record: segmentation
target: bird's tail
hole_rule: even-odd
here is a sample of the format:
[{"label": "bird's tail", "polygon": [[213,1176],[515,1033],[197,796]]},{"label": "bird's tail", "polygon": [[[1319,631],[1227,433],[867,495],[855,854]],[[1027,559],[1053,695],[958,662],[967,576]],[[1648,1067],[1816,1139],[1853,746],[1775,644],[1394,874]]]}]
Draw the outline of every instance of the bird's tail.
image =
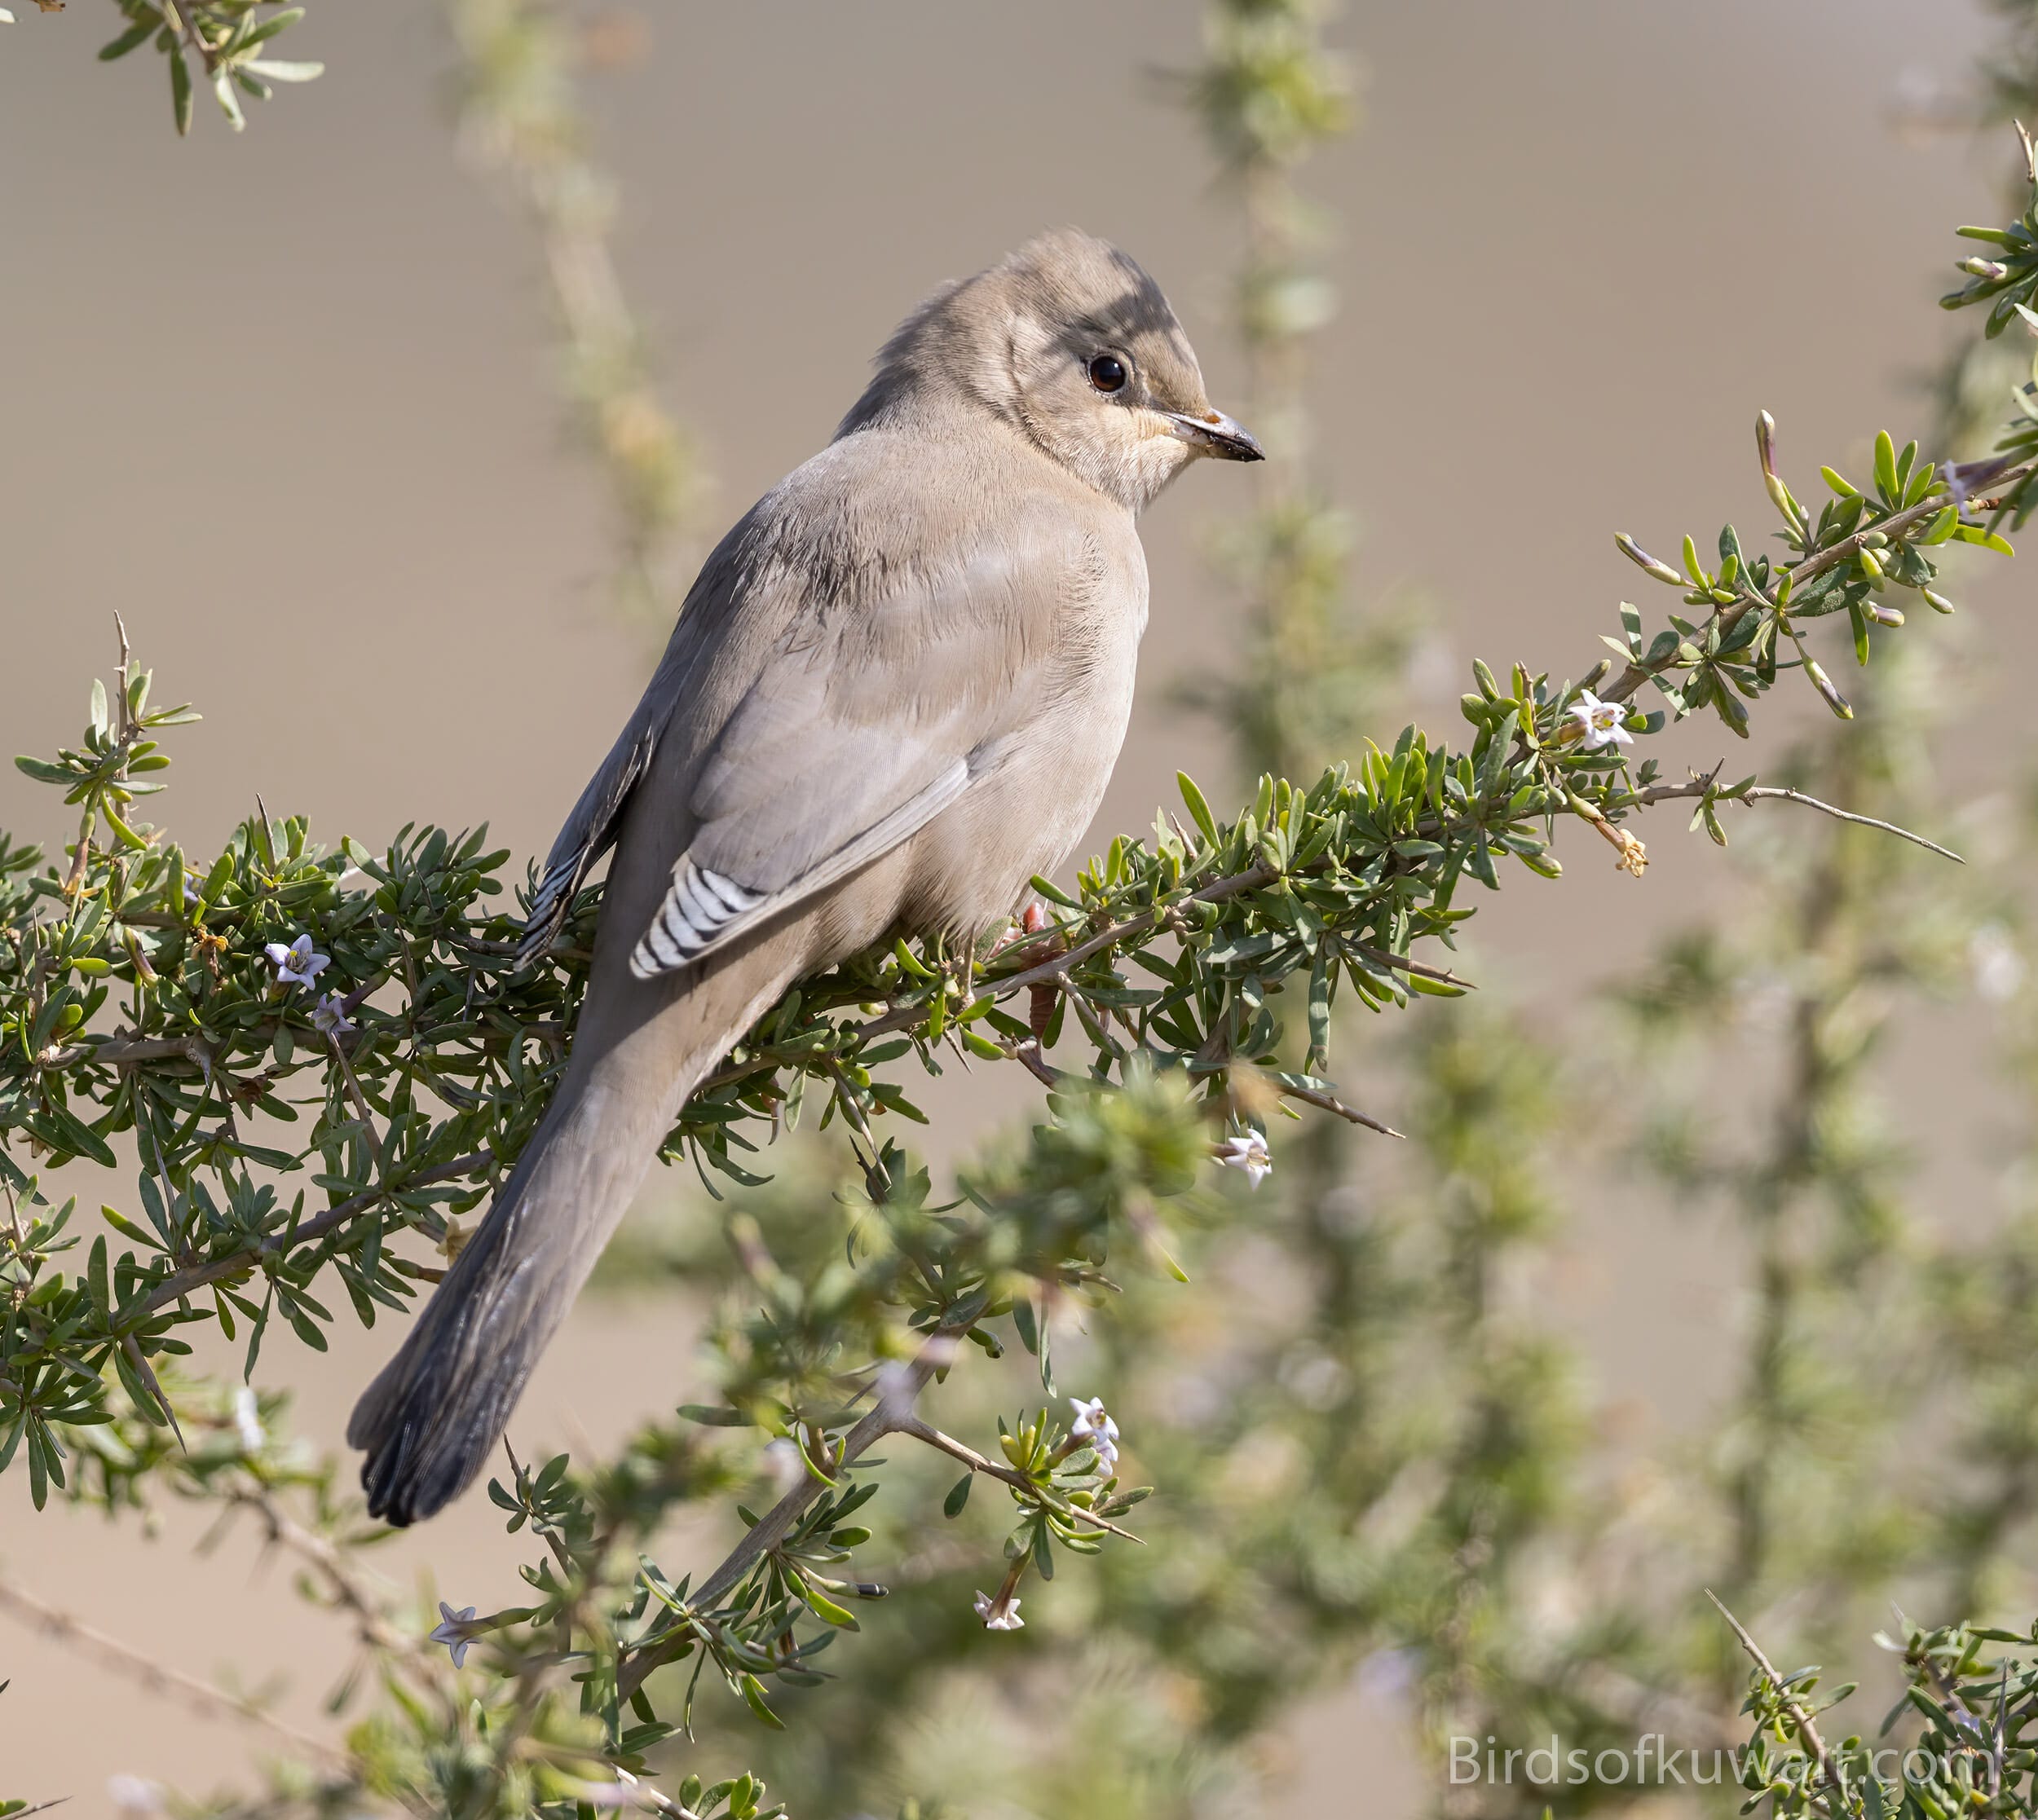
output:
[{"label": "bird's tail", "polygon": [[359,1400],[348,1426],[347,1442],[367,1453],[361,1474],[371,1514],[403,1526],[435,1514],[473,1481],[501,1434],[531,1373],[637,1189],[680,1103],[721,1052],[721,1042],[694,1044],[686,1055],[647,1055],[626,1040],[586,1071],[574,1070],[485,1218],[464,1247],[399,1351]]}]

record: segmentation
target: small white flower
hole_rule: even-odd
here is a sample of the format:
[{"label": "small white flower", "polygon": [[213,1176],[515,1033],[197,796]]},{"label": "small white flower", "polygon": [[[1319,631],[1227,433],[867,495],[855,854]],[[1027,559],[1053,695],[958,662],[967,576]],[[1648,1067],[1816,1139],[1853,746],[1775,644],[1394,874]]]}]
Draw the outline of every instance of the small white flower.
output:
[{"label": "small white flower", "polygon": [[1244,1170],[1252,1187],[1256,1188],[1273,1167],[1264,1135],[1255,1130],[1228,1138],[1219,1148],[1216,1156],[1221,1166]]},{"label": "small white flower", "polygon": [[258,1452],[266,1442],[266,1434],[259,1419],[258,1398],[252,1386],[244,1384],[236,1390],[233,1404],[233,1417],[244,1453],[253,1454]]},{"label": "small white flower", "polygon": [[995,1598],[980,1591],[975,1594],[973,1603],[975,1611],[987,1630],[1009,1631],[1024,1628],[1024,1621],[1018,1615],[1019,1597],[1006,1591]]},{"label": "small white flower", "polygon": [[457,1669],[463,1666],[465,1655],[474,1640],[466,1633],[465,1625],[476,1615],[476,1607],[470,1606],[456,1612],[447,1602],[441,1601],[439,1607],[443,1622],[429,1634],[427,1641],[448,1646],[453,1666]]},{"label": "small white flower", "polygon": [[768,1443],[762,1452],[762,1462],[771,1480],[776,1494],[782,1497],[805,1482],[806,1474],[800,1448],[791,1439],[782,1435]]},{"label": "small white flower", "polygon": [[1600,700],[1591,690],[1583,690],[1568,711],[1583,728],[1583,748],[1593,751],[1610,743],[1625,746],[1633,743],[1634,735],[1622,723],[1628,711],[1622,703]]},{"label": "small white flower", "polygon": [[311,986],[315,983],[317,974],[329,964],[329,957],[315,952],[309,933],[299,935],[290,945],[272,942],[265,945],[265,955],[276,966],[278,981]]},{"label": "small white flower", "polygon": [[121,1820],[152,1820],[165,1813],[160,1785],[133,1775],[122,1774],[108,1778],[105,1791]]},{"label": "small white flower", "polygon": [[1966,954],[1975,989],[1986,1001],[2000,1004],[2014,998],[2024,981],[2026,963],[2004,928],[1992,923],[1977,928],[1970,938]]},{"label": "small white flower", "polygon": [[1101,1397],[1085,1401],[1074,1396],[1069,1399],[1076,1417],[1071,1428],[1071,1437],[1074,1441],[1088,1443],[1098,1454],[1101,1461],[1107,1465],[1115,1464],[1118,1456],[1118,1426],[1107,1413]]},{"label": "small white flower", "polygon": [[311,1014],[313,1027],[323,1034],[337,1037],[354,1032],[357,1025],[346,1016],[344,997],[336,990],[326,994],[319,1000]]}]

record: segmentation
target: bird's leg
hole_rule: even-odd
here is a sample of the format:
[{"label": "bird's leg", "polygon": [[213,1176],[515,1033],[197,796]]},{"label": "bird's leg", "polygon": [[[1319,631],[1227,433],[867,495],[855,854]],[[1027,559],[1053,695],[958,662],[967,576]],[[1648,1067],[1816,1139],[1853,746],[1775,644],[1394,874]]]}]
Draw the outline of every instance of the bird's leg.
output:
[{"label": "bird's leg", "polygon": [[1043,1040],[1052,1018],[1060,989],[1058,983],[1052,981],[1035,982],[1030,989],[1029,1025],[1036,1043]]}]

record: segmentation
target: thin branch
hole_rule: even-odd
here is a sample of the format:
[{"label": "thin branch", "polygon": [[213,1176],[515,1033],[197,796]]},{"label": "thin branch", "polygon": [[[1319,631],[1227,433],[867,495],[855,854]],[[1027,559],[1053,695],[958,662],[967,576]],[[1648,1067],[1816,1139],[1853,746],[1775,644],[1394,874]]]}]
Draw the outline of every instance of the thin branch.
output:
[{"label": "thin branch", "polygon": [[377,1131],[372,1109],[335,1032],[328,1033],[327,1042],[331,1053],[340,1070],[354,1110],[361,1124],[378,1174],[386,1174],[386,1161],[383,1136]]},{"label": "thin branch", "polygon": [[1350,948],[1378,965],[1470,991],[1477,989],[1474,983],[1446,969],[1436,967],[1393,952],[1369,945],[1355,943]]},{"label": "thin branch", "polygon": [[80,1062],[93,1062],[99,1066],[111,1066],[117,1062],[174,1062],[179,1059],[196,1068],[201,1065],[192,1051],[192,1038],[115,1038],[102,1043],[73,1043],[66,1050],[47,1050],[33,1060],[36,1068],[76,1068]]},{"label": "thin branch", "polygon": [[1346,1104],[1332,1095],[1320,1091],[1276,1081],[1277,1091],[1284,1097],[1295,1099],[1387,1136],[1398,1139],[1405,1138],[1403,1133]]},{"label": "thin branch", "polygon": [[1705,1595],[1720,1612],[1776,1696],[1782,1710],[1795,1726],[1803,1743],[1811,1752],[1824,1783],[1837,1793],[1845,1792],[1828,1749],[1811,1717],[1788,1690],[1782,1677],[1747,1629],[1709,1588]]},{"label": "thin branch", "polygon": [[1006,1051],[1008,1058],[1017,1060],[1047,1086],[1052,1088],[1060,1085],[1065,1077],[1064,1072],[1046,1061],[1039,1038],[1030,1036],[1009,1046]]},{"label": "thin branch", "polygon": [[1046,1501],[1056,1514],[1080,1520],[1109,1533],[1145,1546],[1143,1538],[1086,1509],[1048,1499],[1047,1489],[1016,1470],[1002,1467],[963,1443],[933,1427],[915,1415],[909,1414],[898,1424],[895,1431],[917,1439],[968,1466],[973,1471],[992,1477],[1034,1498]]},{"label": "thin branch", "polygon": [[365,1645],[391,1653],[415,1655],[421,1653],[417,1640],[390,1624],[378,1604],[361,1584],[342,1552],[327,1539],[303,1527],[285,1512],[266,1487],[256,1490],[237,1486],[227,1494],[232,1505],[254,1513],[271,1545],[287,1549],[310,1566],[327,1586],[335,1605],[353,1617],[359,1639]]},{"label": "thin branch", "polygon": [[[981,983],[998,998],[1004,998],[1034,984],[1061,980],[1067,972],[1092,955],[1132,936],[1149,932],[1167,921],[1183,902],[1220,902],[1271,883],[1281,875],[1277,869],[1262,862],[1245,871],[1220,879],[1165,906],[1159,906],[1112,924],[1079,945],[1017,973],[1003,977],[985,976]],[[928,1012],[923,1005],[896,1007],[860,1027],[859,1034],[867,1038],[911,1027],[924,1021]]]},{"label": "thin branch", "polygon": [[[1892,822],[1841,809],[1793,787],[1756,786],[1738,796],[1719,796],[1715,800],[1722,802],[1767,800],[1785,801],[1808,807],[1840,821],[1890,834],[1956,863],[1965,864],[1961,855],[1925,837]],[[1630,795],[1615,807],[1645,806],[1663,801],[1702,797],[1713,782],[1709,776],[1677,786],[1656,785]]]},{"label": "thin branch", "polygon": [[218,55],[200,32],[192,0],[164,0],[164,12],[178,29],[178,35],[187,43],[200,59],[203,67],[209,74],[218,68]]},{"label": "thin branch", "polygon": [[[1970,486],[1957,488],[1941,487],[1915,505],[1892,513],[1862,528],[1785,571],[1793,588],[1853,557],[1865,546],[1868,537],[1880,531],[1897,544],[1912,526],[1935,516],[1948,505],[1964,505]],[[1622,702],[1670,663],[1676,654],[1673,652],[1658,666],[1630,661],[1621,676],[1608,687],[1601,699]],[[1714,617],[1722,627],[1731,626],[1750,607],[1775,606],[1774,601],[1749,591],[1728,606],[1715,608]],[[2031,470],[2027,467],[1977,475],[1975,484],[1988,486],[2019,478]]]},{"label": "thin branch", "polygon": [[152,1291],[148,1305],[149,1311],[157,1310],[202,1287],[242,1275],[295,1247],[314,1244],[376,1205],[407,1190],[467,1175],[492,1161],[492,1152],[483,1151],[468,1155],[397,1182],[377,1186],[337,1205],[290,1232],[273,1234],[254,1249],[174,1272]]},{"label": "thin branch", "polygon": [[[808,1479],[787,1493],[745,1533],[744,1537],[686,1601],[695,1610],[712,1610],[738,1585],[757,1563],[782,1542],[827,1488]],[[911,1417],[913,1404],[943,1362],[951,1358],[955,1337],[951,1330],[937,1329],[895,1382],[880,1387],[876,1405],[845,1436],[836,1465],[837,1474]],[[662,1631],[629,1653],[618,1664],[618,1690],[624,1698],[636,1691],[667,1659],[663,1646],[686,1639],[691,1633],[682,1627]]]},{"label": "thin branch", "polygon": [[270,1731],[298,1749],[344,1771],[352,1761],[345,1752],[289,1724],[251,1701],[150,1659],[130,1646],[47,1605],[13,1583],[0,1579],[0,1607],[11,1611],[20,1619],[155,1695],[179,1701],[204,1717],[237,1719]]}]

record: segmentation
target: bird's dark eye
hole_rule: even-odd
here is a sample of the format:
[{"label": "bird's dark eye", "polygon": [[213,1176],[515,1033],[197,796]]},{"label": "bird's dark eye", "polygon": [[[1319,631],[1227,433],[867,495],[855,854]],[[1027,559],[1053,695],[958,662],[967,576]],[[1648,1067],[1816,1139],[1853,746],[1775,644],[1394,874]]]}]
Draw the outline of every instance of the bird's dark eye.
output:
[{"label": "bird's dark eye", "polygon": [[1087,364],[1087,374],[1093,386],[1101,392],[1114,393],[1124,387],[1128,377],[1125,364],[1114,355],[1101,354],[1092,358]]}]

